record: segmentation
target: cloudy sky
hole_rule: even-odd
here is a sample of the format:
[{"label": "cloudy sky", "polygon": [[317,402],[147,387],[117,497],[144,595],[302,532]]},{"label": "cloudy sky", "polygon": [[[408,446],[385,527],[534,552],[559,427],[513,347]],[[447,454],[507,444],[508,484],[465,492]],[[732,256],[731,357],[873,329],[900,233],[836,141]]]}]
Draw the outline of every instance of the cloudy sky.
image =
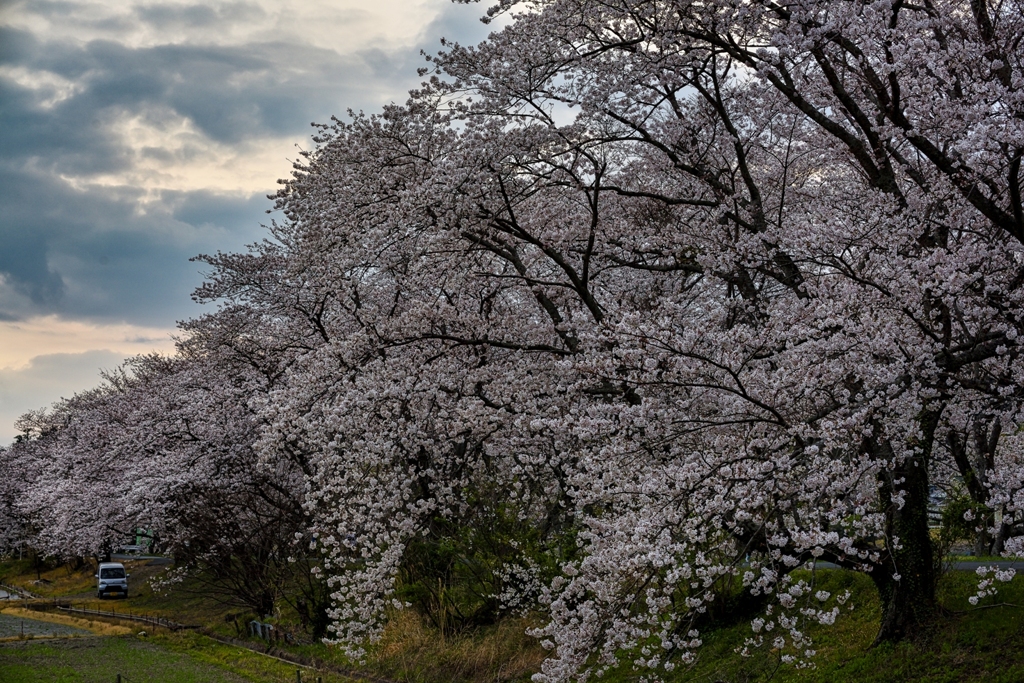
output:
[{"label": "cloudy sky", "polygon": [[0,0],[0,445],[15,436],[14,420],[21,414],[97,384],[99,369],[115,367],[125,356],[154,350],[169,351],[176,322],[199,313],[189,294],[202,281],[197,265],[188,261],[196,253],[237,250],[259,238],[277,179],[287,176],[298,147],[309,148],[310,125],[351,109],[373,111],[389,101],[403,101],[407,90],[416,86],[421,49],[436,52],[441,36],[465,42],[480,40],[488,30],[477,20],[488,4],[454,5],[448,0],[160,0]]}]

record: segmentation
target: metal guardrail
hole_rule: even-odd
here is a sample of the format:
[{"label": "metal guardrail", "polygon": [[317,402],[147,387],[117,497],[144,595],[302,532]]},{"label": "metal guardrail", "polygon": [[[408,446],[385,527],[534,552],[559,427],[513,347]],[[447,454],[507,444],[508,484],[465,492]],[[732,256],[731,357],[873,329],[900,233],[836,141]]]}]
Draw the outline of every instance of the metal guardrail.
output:
[{"label": "metal guardrail", "polygon": [[121,612],[117,612],[113,610],[106,611],[102,610],[94,610],[57,605],[56,607],[59,611],[105,617],[142,623],[165,628],[173,631],[198,629],[198,627],[183,624],[161,617],[154,617]]}]

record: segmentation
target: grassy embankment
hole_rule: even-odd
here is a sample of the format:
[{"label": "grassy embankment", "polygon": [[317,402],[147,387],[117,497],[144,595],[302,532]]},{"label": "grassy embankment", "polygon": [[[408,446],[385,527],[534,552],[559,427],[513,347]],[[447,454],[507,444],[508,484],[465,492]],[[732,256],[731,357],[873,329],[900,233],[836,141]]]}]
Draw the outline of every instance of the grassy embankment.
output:
[{"label": "grassy embankment", "polygon": [[[751,632],[746,622],[703,633],[705,643],[696,666],[662,676],[667,683],[690,681],[734,683],[856,681],[948,683],[974,681],[1005,683],[1024,681],[1024,576],[1000,587],[1000,594],[975,608],[966,602],[978,579],[970,572],[950,572],[942,581],[940,593],[945,615],[929,630],[902,644],[871,647],[879,616],[877,597],[865,577],[844,572],[819,571],[818,586],[832,592],[851,589],[850,609],[831,628],[807,626],[817,652],[812,670],[778,665],[775,654],[743,658],[734,652]],[[57,644],[0,650],[0,681],[102,681],[109,672],[124,674],[131,681],[295,681],[295,667],[190,633],[170,634],[158,629],[146,640],[114,637],[94,646],[95,656]],[[522,632],[528,623],[517,619],[471,633],[442,636],[424,625],[414,614],[404,613],[394,620],[382,641],[373,648],[363,668],[381,677],[418,683],[525,681],[536,671],[545,652]],[[42,573],[48,583],[31,583],[36,577],[24,563],[0,564],[0,582],[19,584],[48,597],[74,595],[80,606],[165,616],[183,622],[203,625],[219,635],[238,637],[237,625],[244,625],[253,615],[191,591],[187,581],[163,595],[147,584],[166,568],[131,565],[132,598],[99,603],[92,594],[93,569],[87,566],[76,572],[64,567]],[[352,666],[339,653],[321,644],[281,647],[294,653],[344,666]],[[620,683],[638,680],[641,674],[626,666],[603,676],[603,680]],[[83,676],[62,678],[63,657],[71,657]],[[298,630],[297,618],[286,610],[276,620],[281,628]],[[304,681],[320,674],[326,683],[349,680],[339,675],[306,673]],[[36,672],[32,677],[17,678],[19,670]],[[190,667],[208,672],[197,677]],[[142,666],[115,671],[112,667]]]},{"label": "grassy embankment", "polygon": [[[526,622],[513,619],[483,632],[452,637],[439,637],[411,614],[398,615],[384,639],[376,646],[368,663],[359,667],[375,675],[402,681],[461,681],[528,680],[544,653],[525,633]],[[255,615],[236,605],[221,603],[199,590],[196,582],[186,580],[166,591],[154,590],[151,580],[162,578],[167,566],[150,566],[144,561],[124,561],[130,575],[130,598],[99,600],[95,597],[95,566],[87,565],[75,570],[65,565],[36,574],[28,562],[0,562],[0,582],[23,587],[47,600],[58,598],[77,607],[138,616],[159,616],[190,625],[197,625],[221,637],[248,639],[244,627]],[[148,645],[257,682],[295,681],[296,666],[278,661],[189,632],[172,632],[111,617],[107,620],[130,627],[133,633],[148,630]],[[95,662],[113,662],[94,671],[89,659],[81,659],[85,677],[62,678],[64,647],[52,641],[29,666],[38,672],[32,681],[102,681],[106,672],[121,673],[131,681],[166,680],[162,678],[131,676],[119,661],[130,661],[132,648],[95,644],[98,653]],[[339,667],[352,668],[355,664],[324,644],[288,645],[277,643],[275,647],[305,658],[313,658]],[[279,629],[299,633],[298,617],[285,606],[281,615],[273,619]],[[319,675],[325,683],[339,683],[353,679],[323,671],[305,671],[303,681],[312,681]],[[5,664],[8,652],[0,648],[0,681],[8,682]],[[151,651],[144,660],[160,670]],[[181,681],[204,680],[183,672]],[[249,639],[256,646],[260,641]]]},{"label": "grassy embankment", "polygon": [[[776,656],[740,657],[734,652],[751,633],[749,624],[740,624],[708,634],[697,665],[690,671],[668,680],[736,683],[772,680],[781,683],[832,683],[838,681],[892,683],[902,682],[951,683],[974,681],[990,683],[1019,683],[1024,680],[1024,577],[1015,578],[1011,583],[1001,585],[999,595],[984,600],[979,607],[972,607],[966,599],[976,590],[977,576],[968,572],[949,572],[940,583],[940,600],[945,613],[931,628],[900,644],[872,647],[880,614],[877,596],[867,576],[837,571],[821,572],[818,586],[833,592],[849,589],[852,593],[847,610],[833,627],[808,626],[806,631],[813,639],[816,652],[813,669],[800,669],[790,666],[779,666]],[[615,682],[631,680],[632,676],[606,678]]]}]

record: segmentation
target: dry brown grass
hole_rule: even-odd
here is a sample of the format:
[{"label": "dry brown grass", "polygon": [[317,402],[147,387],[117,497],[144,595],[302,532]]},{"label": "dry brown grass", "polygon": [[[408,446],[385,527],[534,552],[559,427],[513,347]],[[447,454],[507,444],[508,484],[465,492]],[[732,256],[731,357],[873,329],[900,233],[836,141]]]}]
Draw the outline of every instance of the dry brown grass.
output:
[{"label": "dry brown grass", "polygon": [[[68,597],[87,598],[95,596],[97,563],[91,559],[86,561],[76,570],[69,564],[64,564],[58,567],[40,572],[38,580],[33,570],[7,579],[12,585],[21,587],[45,598],[58,597]],[[130,574],[129,584],[132,592],[138,592],[153,576],[164,573],[166,566],[148,566],[148,560],[126,560],[121,562]]]},{"label": "dry brown grass", "polygon": [[384,675],[400,680],[421,683],[448,683],[456,681],[468,683],[487,683],[528,680],[531,674],[537,672],[546,654],[536,641],[525,634],[526,629],[535,624],[526,619],[507,619],[494,626],[454,635],[443,635],[426,625],[418,615],[410,610],[394,614],[381,640],[373,649],[369,657],[370,664]]},{"label": "dry brown grass", "polygon": [[132,628],[126,626],[99,621],[80,618],[58,613],[37,611],[18,607],[3,607],[0,611],[8,615],[14,616],[84,629],[97,635],[110,636],[126,635],[134,632]]},{"label": "dry brown grass", "polygon": [[72,570],[69,564],[52,569],[42,571],[37,580],[35,572],[28,573],[9,579],[12,584],[26,589],[38,595],[45,597],[63,596],[91,591],[95,591],[95,577],[96,567],[94,563],[87,562],[77,570]]}]

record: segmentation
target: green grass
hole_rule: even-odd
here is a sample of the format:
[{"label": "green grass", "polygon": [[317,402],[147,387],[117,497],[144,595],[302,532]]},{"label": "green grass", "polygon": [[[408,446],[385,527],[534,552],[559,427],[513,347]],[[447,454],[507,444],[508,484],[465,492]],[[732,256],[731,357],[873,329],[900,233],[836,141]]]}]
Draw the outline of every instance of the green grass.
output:
[{"label": "green grass", "polygon": [[[11,642],[0,644],[0,682],[9,683],[113,683],[119,673],[125,683],[290,683],[296,681],[297,666],[224,644],[196,634],[158,636],[145,641],[134,637],[112,638],[84,638],[60,640]],[[331,673],[303,669],[303,681],[313,683],[319,676],[324,683],[351,683],[351,679]]]},{"label": "green grass", "polygon": [[0,679],[6,683],[113,683],[119,673],[128,683],[240,683],[259,679],[246,678],[216,666],[199,661],[181,653],[170,652],[154,644],[133,638],[106,638],[13,642],[0,645]]},{"label": "green grass", "polygon": [[[999,594],[972,607],[967,600],[977,587],[977,577],[971,572],[949,572],[940,583],[939,596],[944,612],[929,628],[900,643],[872,647],[880,615],[878,599],[870,580],[864,575],[829,570],[819,571],[818,586],[830,591],[850,589],[852,610],[846,609],[833,627],[807,626],[816,653],[811,669],[799,669],[792,665],[779,665],[778,652],[762,652],[744,658],[734,652],[751,633],[748,622],[702,634],[705,643],[694,666],[660,676],[667,683],[761,683],[804,683],[867,682],[874,683],[1019,683],[1024,680],[1024,580],[1020,577],[999,586]],[[623,683],[640,680],[642,674],[627,665],[602,677],[610,683]]]},{"label": "green grass", "polygon": [[[225,644],[192,632],[182,632],[156,637],[153,641],[172,652],[184,653],[197,662],[227,670],[244,678],[258,683],[278,681],[291,682],[296,681],[296,671],[301,667],[252,652],[246,649]],[[313,683],[318,676],[324,683],[355,683],[355,679],[335,673],[302,668],[302,680],[308,683]]]},{"label": "green grass", "polygon": [[[761,683],[770,680],[780,683],[867,681],[883,683],[965,683],[971,681],[1005,683],[1024,681],[1024,575],[999,586],[999,595],[985,599],[978,609],[967,602],[979,579],[973,572],[948,572],[938,591],[944,615],[927,629],[903,643],[872,647],[880,612],[876,592],[867,576],[842,571],[818,570],[815,587],[836,593],[849,589],[852,595],[835,627],[806,626],[817,653],[809,670],[778,664],[778,652],[760,652],[746,659],[735,652],[751,633],[748,621],[704,630],[697,664],[655,678],[666,683]],[[111,681],[120,672],[130,681],[294,681],[296,667],[191,633],[165,634],[144,641],[120,638],[79,640],[110,645],[93,645],[99,654],[61,660],[60,650],[71,645],[33,643],[44,655],[28,660],[27,651],[0,650],[0,681],[15,683],[26,681]],[[538,669],[545,653],[525,632],[528,621],[508,619],[496,625],[444,637],[409,610],[394,616],[381,642],[371,647],[367,661],[357,667],[385,677],[410,683],[459,683],[526,682]],[[237,636],[232,615],[242,624],[251,616],[234,606],[219,604],[187,581],[165,593],[154,592],[145,581],[162,573],[163,567],[137,567],[132,572],[132,599],[102,602],[104,609],[150,613],[198,624],[224,635]],[[337,649],[319,643],[281,648],[343,667],[355,668]],[[52,570],[50,586],[80,587],[91,578],[91,569],[75,572],[62,568]],[[610,683],[633,683],[643,676],[626,664],[602,677]],[[116,670],[117,663],[152,667],[158,676],[142,676],[143,669]],[[27,576],[13,576],[26,567],[0,563],[0,571],[22,581]],[[287,609],[278,620],[281,626],[298,629]],[[68,661],[85,668],[88,676],[73,677]],[[340,683],[351,679],[320,673],[325,683]],[[78,601],[84,606],[96,605],[94,597]],[[314,676],[306,671],[303,681],[314,681]]]}]

